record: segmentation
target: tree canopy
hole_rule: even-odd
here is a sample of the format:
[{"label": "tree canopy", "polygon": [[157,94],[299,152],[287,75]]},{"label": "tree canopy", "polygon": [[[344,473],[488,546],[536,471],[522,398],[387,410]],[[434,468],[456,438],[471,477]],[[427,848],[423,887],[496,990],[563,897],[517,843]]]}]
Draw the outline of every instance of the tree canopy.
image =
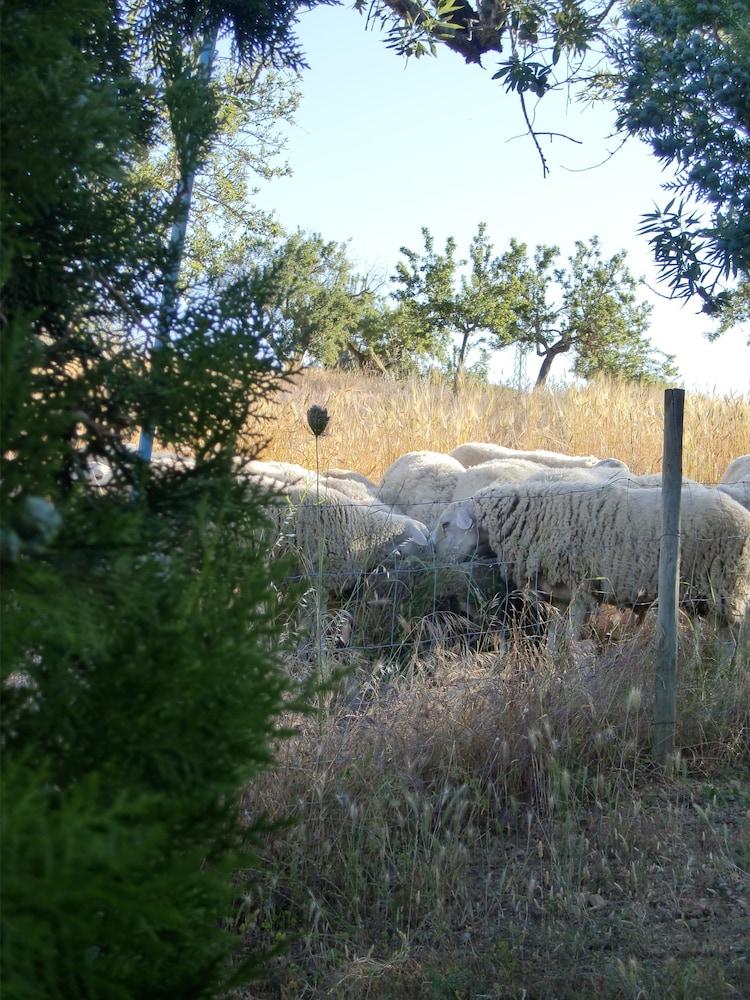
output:
[{"label": "tree canopy", "polygon": [[471,63],[484,63],[506,91],[517,95],[527,130],[536,146],[545,175],[549,169],[542,144],[553,132],[542,130],[528,104],[561,87],[588,99],[594,96],[613,102],[617,128],[624,137],[636,136],[649,143],[655,156],[675,171],[665,186],[672,198],[663,206],[643,216],[642,232],[649,237],[655,260],[673,296],[699,296],[704,312],[718,319],[718,334],[745,310],[731,305],[736,293],[743,299],[750,269],[748,220],[750,216],[750,7],[746,0],[600,0],[596,2],[501,0],[473,4],[465,0],[379,0],[367,15],[385,28],[387,45],[404,55],[423,56],[444,45]]},{"label": "tree canopy", "polygon": [[[486,234],[486,224],[480,224],[470,246],[468,260],[456,259],[456,241],[449,236],[442,254],[435,251],[433,238],[428,228],[423,228],[424,251],[420,254],[405,247],[400,248],[405,260],[398,263],[394,277],[394,298],[414,326],[422,330],[424,339],[431,338],[433,355],[450,359],[455,388],[462,381],[470,350],[497,350],[511,342],[508,332],[521,290],[515,248],[500,256],[496,256]],[[460,272],[467,263],[471,266],[467,274]]]},{"label": "tree canopy", "polygon": [[269,254],[269,271],[272,276],[269,294],[264,306],[269,315],[274,316],[277,333],[272,346],[277,359],[294,366],[301,364],[306,355],[325,365],[335,364],[371,300],[370,292],[352,271],[345,245],[325,240],[318,234],[309,235],[299,231],[276,243]]},{"label": "tree canopy", "polygon": [[[559,252],[556,247],[537,246],[530,261],[526,244],[513,239],[505,252],[497,255],[481,223],[471,243],[468,260],[457,260],[455,239],[448,238],[443,254],[436,252],[430,231],[423,228],[424,250],[421,254],[402,247],[406,259],[397,265],[392,295],[400,308],[420,330],[436,362],[448,365],[457,386],[471,351],[481,351],[480,364],[485,365],[488,354],[513,344],[533,349],[542,360],[536,383],[545,384],[555,357],[569,353],[574,357],[573,373],[587,379],[602,373],[629,380],[668,381],[677,375],[671,355],[660,358],[646,338],[650,306],[637,300],[638,283],[628,269],[624,251],[604,258],[598,238],[579,242],[566,267],[554,266]],[[455,352],[451,365],[451,346]]]},{"label": "tree canopy", "polygon": [[613,92],[619,128],[648,142],[657,158],[674,169],[674,177],[664,186],[672,195],[670,202],[645,217],[642,231],[648,236],[656,261],[675,295],[686,298],[696,293],[703,302],[703,311],[712,316],[722,312],[731,300],[731,282],[739,276],[746,283],[750,274],[750,4],[734,0],[647,0],[629,5],[625,11],[626,33],[608,45],[615,71]]},{"label": "tree canopy", "polygon": [[573,374],[587,379],[604,374],[631,381],[667,382],[678,375],[673,356],[656,353],[646,337],[651,307],[637,298],[638,284],[628,268],[623,250],[606,259],[602,254],[598,237],[587,241],[578,241],[566,267],[552,266],[558,254],[557,248],[540,246],[535,249],[533,264],[527,264],[525,246],[520,247],[524,258],[521,267],[525,281],[525,292],[512,324],[511,335],[517,342],[531,346],[543,360],[535,384],[544,385],[555,357],[570,352],[573,356]]},{"label": "tree canopy", "polygon": [[[267,179],[290,174],[289,165],[280,158],[285,144],[279,126],[292,122],[300,97],[297,74],[259,62],[247,66],[230,61],[220,65],[213,75],[212,87],[217,103],[217,131],[195,178],[190,209],[190,219],[180,279],[184,287],[201,281],[236,278],[268,255],[271,249],[283,235],[282,228],[271,212],[262,210],[252,203],[257,178]],[[149,188],[170,197],[177,187],[180,171],[177,153],[172,143],[167,110],[162,107],[157,139],[136,171]]]}]

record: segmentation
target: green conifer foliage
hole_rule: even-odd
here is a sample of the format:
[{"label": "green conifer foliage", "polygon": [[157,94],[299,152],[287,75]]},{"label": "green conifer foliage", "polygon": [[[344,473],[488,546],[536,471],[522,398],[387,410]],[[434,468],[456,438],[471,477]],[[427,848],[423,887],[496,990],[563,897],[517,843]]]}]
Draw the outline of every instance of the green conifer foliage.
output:
[{"label": "green conifer foliage", "polygon": [[[152,136],[160,94],[147,74],[135,73],[133,26],[106,0],[38,0],[2,9],[3,158],[0,169],[3,227],[0,273],[2,357],[1,557],[3,561],[0,744],[2,751],[2,993],[9,997],[197,997],[218,995],[235,975],[248,975],[253,961],[231,968],[232,871],[250,865],[256,829],[240,813],[241,788],[269,759],[282,712],[303,700],[282,673],[276,620],[279,573],[265,564],[263,498],[248,491],[236,477],[235,455],[254,451],[243,430],[260,399],[279,383],[267,346],[277,335],[261,308],[269,293],[263,274],[184,294],[157,364],[150,360],[174,207],[132,178]],[[154,415],[162,444],[195,458],[176,468],[142,467],[129,448],[144,412]],[[114,474],[108,486],[94,489],[86,475],[87,462],[106,459]]]}]

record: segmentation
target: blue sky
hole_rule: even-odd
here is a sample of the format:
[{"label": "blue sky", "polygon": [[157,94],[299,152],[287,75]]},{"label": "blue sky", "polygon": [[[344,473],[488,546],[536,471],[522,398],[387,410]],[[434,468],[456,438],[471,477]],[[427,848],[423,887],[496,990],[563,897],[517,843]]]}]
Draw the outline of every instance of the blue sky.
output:
[{"label": "blue sky", "polygon": [[[670,197],[659,189],[665,175],[646,147],[632,140],[612,156],[620,141],[611,137],[612,117],[605,108],[582,107],[566,95],[547,96],[537,109],[537,128],[568,134],[581,145],[558,137],[543,147],[552,173],[544,180],[538,156],[526,134],[517,100],[491,79],[497,60],[487,59],[485,71],[449,52],[407,63],[386,48],[378,30],[365,30],[364,19],[347,7],[318,7],[301,16],[298,33],[309,67],[302,77],[302,101],[295,125],[288,130],[286,154],[293,175],[264,184],[257,199],[263,207],[273,208],[287,229],[301,228],[347,243],[356,268],[391,275],[401,246],[421,249],[421,227],[428,226],[440,248],[449,234],[457,238],[459,255],[464,256],[479,222],[486,222],[490,239],[500,254],[513,236],[529,244],[554,244],[567,256],[576,241],[599,235],[607,255],[626,248],[631,271],[659,289],[646,240],[636,234],[641,214]],[[686,389],[747,393],[750,388],[750,353],[747,329],[737,329],[710,345],[702,335],[707,325],[694,305],[662,300],[644,287],[643,298],[654,303],[650,337],[657,348],[676,355]],[[499,359],[494,371],[499,380],[510,373],[512,358]],[[561,378],[564,369],[558,357],[551,371]],[[529,375],[536,374],[536,358],[529,360]]]}]

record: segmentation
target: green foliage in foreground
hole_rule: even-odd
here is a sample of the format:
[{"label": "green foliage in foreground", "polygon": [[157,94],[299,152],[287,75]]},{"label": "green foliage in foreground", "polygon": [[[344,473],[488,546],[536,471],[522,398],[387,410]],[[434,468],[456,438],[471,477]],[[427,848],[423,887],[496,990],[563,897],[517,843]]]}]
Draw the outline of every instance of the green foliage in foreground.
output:
[{"label": "green foliage in foreground", "polygon": [[229,478],[211,470],[212,489],[169,476],[169,510],[161,514],[121,500],[76,498],[63,509],[63,536],[41,557],[20,559],[4,571],[3,675],[16,671],[4,693],[3,970],[8,996],[208,996],[224,976],[228,938],[219,928],[231,909],[231,872],[247,863],[254,833],[242,830],[237,801],[241,786],[270,759],[269,746],[287,690],[275,650],[268,573],[261,561],[258,507],[236,494],[222,500],[211,496],[217,483],[230,490]]},{"label": "green foliage in foreground", "polygon": [[[279,377],[266,349],[274,330],[262,310],[269,291],[265,275],[182,296],[165,345],[152,359],[151,350],[168,259],[164,248],[175,211],[131,171],[153,142],[156,110],[170,86],[181,94],[182,126],[191,131],[192,107],[200,103],[201,152],[211,147],[210,109],[191,46],[168,18],[172,5],[143,5],[134,22],[120,23],[106,0],[56,1],[3,8],[1,98],[7,129],[0,175],[4,221],[0,276],[2,353],[0,512],[3,569],[0,698],[0,747],[2,751],[2,993],[9,998],[212,997],[252,971],[252,959],[232,972],[229,958],[238,940],[226,931],[233,897],[232,872],[251,863],[259,819],[243,816],[240,799],[245,783],[269,762],[281,714],[295,696],[281,668],[277,627],[278,580],[265,561],[263,498],[244,492],[231,461],[248,418]],[[127,446],[147,415],[158,424],[161,444],[194,454],[195,468],[143,468]],[[158,60],[157,37],[185,55],[147,75],[134,72],[133,52]],[[90,461],[108,462],[110,485],[96,490],[85,479]],[[211,23],[224,20],[214,2]]]}]

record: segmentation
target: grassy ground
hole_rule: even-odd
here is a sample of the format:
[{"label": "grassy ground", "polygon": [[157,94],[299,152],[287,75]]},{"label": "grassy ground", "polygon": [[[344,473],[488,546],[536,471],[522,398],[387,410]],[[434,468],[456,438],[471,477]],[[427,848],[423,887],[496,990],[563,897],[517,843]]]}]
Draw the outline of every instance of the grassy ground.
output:
[{"label": "grassy ground", "polygon": [[[315,715],[289,720],[296,734],[279,744],[276,767],[245,792],[246,814],[290,822],[267,834],[258,871],[239,873],[235,928],[248,949],[285,945],[261,982],[237,992],[236,998],[368,997],[373,998],[698,998],[750,997],[750,637],[745,636],[732,663],[726,663],[710,625],[681,620],[677,756],[667,774],[650,764],[655,616],[637,626],[627,617],[603,610],[582,642],[513,635],[504,644],[462,642],[459,615],[398,622],[399,645],[374,655],[326,643],[323,657],[313,667],[309,639],[290,623],[289,670],[299,676],[321,667],[333,680]],[[623,458],[636,473],[658,471],[661,452],[661,392],[606,383],[586,390],[520,395],[501,389],[468,389],[456,398],[442,387],[311,373],[277,405],[266,456],[314,466],[314,441],[304,428],[304,411],[313,402],[329,406],[332,420],[320,464],[353,468],[376,478],[398,454],[419,448],[447,451],[464,440],[482,440]],[[750,401],[687,398],[685,474],[704,482],[716,482],[731,458],[749,450]]]}]

